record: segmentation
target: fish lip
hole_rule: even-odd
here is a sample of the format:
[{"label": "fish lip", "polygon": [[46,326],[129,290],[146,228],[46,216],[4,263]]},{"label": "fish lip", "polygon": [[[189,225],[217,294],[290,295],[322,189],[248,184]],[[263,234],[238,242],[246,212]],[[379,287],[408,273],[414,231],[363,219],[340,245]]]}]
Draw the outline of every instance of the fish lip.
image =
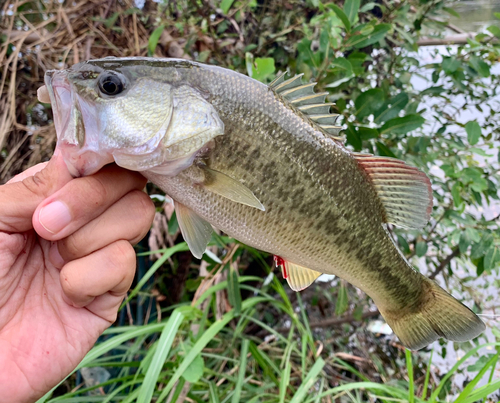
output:
[{"label": "fish lip", "polygon": [[77,145],[72,144],[66,141],[58,143],[57,147],[60,150],[69,172],[74,178],[92,175],[100,170],[104,166],[114,162],[113,156],[108,152],[101,153],[85,148],[81,148]]},{"label": "fish lip", "polygon": [[64,137],[68,130],[72,114],[72,110],[75,106],[75,104],[71,90],[71,85],[64,71],[51,70],[46,72],[44,81],[48,90],[49,96],[54,113],[53,114],[54,123],[58,136]]}]

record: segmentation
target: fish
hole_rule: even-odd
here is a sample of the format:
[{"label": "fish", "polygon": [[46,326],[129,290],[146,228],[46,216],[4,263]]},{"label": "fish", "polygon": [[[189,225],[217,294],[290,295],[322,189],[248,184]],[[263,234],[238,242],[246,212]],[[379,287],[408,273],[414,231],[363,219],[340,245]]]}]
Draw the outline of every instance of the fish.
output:
[{"label": "fish", "polygon": [[389,224],[408,229],[422,229],[432,213],[432,186],[424,172],[395,158],[350,152],[344,145],[330,103],[325,102],[328,93],[314,91],[315,83],[302,83],[302,74],[289,78],[283,73],[267,85],[232,70],[186,60],[137,57],[119,58],[107,57],[77,64],[68,69],[47,71],[39,97],[52,105],[59,149],[74,177],[91,175],[110,162],[140,173],[173,198],[177,219],[183,236],[195,258],[202,258],[214,227],[243,243],[271,254],[292,290],[304,290],[323,273],[336,275],[362,290],[371,297],[382,315],[404,346],[418,351],[439,338],[462,342],[473,339],[485,330],[485,325],[477,315],[434,282],[414,269],[398,248],[389,231]]}]

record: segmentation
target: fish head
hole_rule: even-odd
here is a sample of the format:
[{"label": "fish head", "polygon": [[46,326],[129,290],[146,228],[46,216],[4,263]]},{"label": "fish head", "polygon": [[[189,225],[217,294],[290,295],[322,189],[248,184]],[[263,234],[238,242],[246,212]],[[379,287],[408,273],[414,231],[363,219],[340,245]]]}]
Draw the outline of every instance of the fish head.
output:
[{"label": "fish head", "polygon": [[48,71],[45,76],[45,82],[54,114],[54,122],[58,138],[57,145],[71,173],[75,176],[91,175],[108,163],[115,162],[124,168],[136,171],[155,170],[171,177],[191,165],[197,154],[204,151],[213,138],[224,133],[224,126],[213,106],[197,90],[186,83],[174,67],[152,65],[132,59],[107,58],[78,64],[69,69],[57,71]]}]

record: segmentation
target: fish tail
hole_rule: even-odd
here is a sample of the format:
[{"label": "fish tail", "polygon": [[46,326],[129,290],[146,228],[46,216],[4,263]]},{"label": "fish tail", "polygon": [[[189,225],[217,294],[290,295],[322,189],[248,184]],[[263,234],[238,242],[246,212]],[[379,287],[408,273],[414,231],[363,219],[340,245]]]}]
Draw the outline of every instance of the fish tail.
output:
[{"label": "fish tail", "polygon": [[453,297],[433,281],[426,278],[423,283],[424,290],[421,300],[412,307],[398,311],[388,311],[380,310],[381,314],[398,337],[404,346],[412,350],[418,350],[428,345],[441,337],[449,340],[461,342],[473,339],[485,330],[485,326],[481,319],[467,307]]}]

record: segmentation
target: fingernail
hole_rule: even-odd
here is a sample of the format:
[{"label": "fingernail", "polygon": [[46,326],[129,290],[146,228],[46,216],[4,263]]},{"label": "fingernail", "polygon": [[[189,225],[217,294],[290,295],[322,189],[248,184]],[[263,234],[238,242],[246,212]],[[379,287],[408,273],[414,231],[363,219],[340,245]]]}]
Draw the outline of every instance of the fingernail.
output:
[{"label": "fingernail", "polygon": [[43,207],[42,208],[39,213],[39,220],[41,225],[49,232],[53,234],[57,233],[69,224],[71,220],[71,216],[68,207],[63,203],[59,201],[55,201]]},{"label": "fingernail", "polygon": [[50,261],[56,268],[61,269],[65,264],[65,262],[59,252],[57,243],[54,242],[51,246],[49,252],[49,257]]}]

